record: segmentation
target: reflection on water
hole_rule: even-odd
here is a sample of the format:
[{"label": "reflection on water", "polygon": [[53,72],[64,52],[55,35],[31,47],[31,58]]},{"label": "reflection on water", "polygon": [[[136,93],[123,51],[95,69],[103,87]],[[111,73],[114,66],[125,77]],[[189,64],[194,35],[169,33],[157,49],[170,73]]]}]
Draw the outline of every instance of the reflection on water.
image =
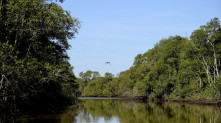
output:
[{"label": "reflection on water", "polygon": [[83,99],[81,104],[79,104],[79,108],[76,110],[75,108],[66,110],[64,113],[57,115],[32,116],[23,117],[15,122],[22,123],[83,123],[87,122],[100,123],[163,123],[217,123],[221,123],[221,109],[217,107],[189,105],[185,104],[167,102],[161,103],[151,103],[153,102],[146,103],[130,101],[126,100],[127,101],[116,99]]}]

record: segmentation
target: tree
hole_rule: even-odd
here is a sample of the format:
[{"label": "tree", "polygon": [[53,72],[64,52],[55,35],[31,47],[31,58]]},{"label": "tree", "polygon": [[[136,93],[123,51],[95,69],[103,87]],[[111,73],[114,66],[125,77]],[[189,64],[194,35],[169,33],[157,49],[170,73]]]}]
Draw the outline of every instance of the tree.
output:
[{"label": "tree", "polygon": [[48,2],[44,0],[25,1],[21,0],[0,0],[0,66],[0,92],[2,92],[0,95],[1,107],[6,109],[3,111],[15,112],[18,108],[21,112],[24,108],[24,107],[32,109],[32,108],[48,110],[53,110],[64,107],[75,102],[78,86],[75,81],[75,77],[71,66],[68,61],[68,57],[66,50],[71,48],[67,40],[73,38],[78,31],[79,27],[79,20],[71,17],[69,12],[65,11],[60,6],[53,2]]},{"label": "tree", "polygon": [[134,87],[133,90],[134,94],[137,96],[147,96],[147,85],[143,82],[137,81],[139,82],[136,82]]},{"label": "tree", "polygon": [[83,89],[82,96],[88,96],[97,97],[102,96],[102,92],[104,88],[105,80],[105,78],[101,77],[98,78],[93,80],[92,80],[89,82],[88,83],[84,90]]},{"label": "tree", "polygon": [[191,36],[191,40],[192,40],[196,49],[198,50],[199,58],[201,61],[202,67],[203,67],[207,77],[207,81],[210,86],[211,87],[213,83],[215,83],[217,78],[219,78],[221,74],[220,73],[221,67],[220,63],[221,55],[220,57],[221,51],[221,32],[220,21],[217,19],[219,18],[215,18],[213,19],[205,25],[201,26],[200,29],[194,31]]},{"label": "tree", "polygon": [[12,1],[5,0],[2,5],[2,9],[0,17],[1,23],[2,28],[1,29],[0,41],[5,43],[10,44],[18,50],[20,51],[18,55],[20,58],[24,57],[29,53],[38,58],[38,60],[55,62],[53,60],[60,61],[64,58],[68,58],[66,51],[70,46],[66,40],[73,38],[77,31],[79,27],[79,21],[75,18],[70,17],[70,13],[62,9],[61,7],[54,3],[45,3],[45,0],[35,0],[31,2],[20,0],[10,0]]},{"label": "tree", "polygon": [[179,36],[172,36],[163,39],[158,42],[154,47],[143,54],[139,54],[135,57],[133,65],[128,70],[121,72],[118,76],[114,78],[110,73],[105,73],[105,77],[98,77],[95,82],[89,76],[88,86],[84,90],[84,94],[89,95],[92,90],[89,89],[93,88],[99,90],[99,94],[95,94],[96,96],[100,95],[105,96],[127,96],[131,97],[136,96],[145,96],[152,99],[196,99],[200,98],[213,99],[221,99],[221,86],[220,82],[221,74],[221,31],[220,22],[218,18],[214,18],[209,22],[193,32],[190,39]]},{"label": "tree", "polygon": [[113,79],[114,75],[111,73],[106,72],[105,74],[105,78],[109,80],[109,81]]},{"label": "tree", "polygon": [[100,77],[100,75],[98,71],[94,71],[88,70],[84,73],[85,72],[80,72],[79,75],[85,82],[90,82],[88,81],[93,80],[99,77]]}]

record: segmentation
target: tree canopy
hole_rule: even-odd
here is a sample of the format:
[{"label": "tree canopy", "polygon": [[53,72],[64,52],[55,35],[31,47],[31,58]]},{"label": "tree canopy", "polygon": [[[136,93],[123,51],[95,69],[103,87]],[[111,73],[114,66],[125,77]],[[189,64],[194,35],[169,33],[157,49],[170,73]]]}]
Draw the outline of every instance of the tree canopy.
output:
[{"label": "tree canopy", "polygon": [[[74,38],[80,27],[79,19],[71,17],[70,13],[57,4],[56,1],[40,0],[34,0],[30,1],[22,0],[0,0],[0,74],[0,111],[5,112],[13,112],[22,111],[24,106],[28,109],[26,110],[35,108],[45,110],[55,110],[74,103],[77,95],[78,86],[75,80],[75,76],[72,70],[73,68],[68,61],[67,51],[70,47],[68,40]],[[63,0],[59,1],[63,3]]]},{"label": "tree canopy", "polygon": [[[141,96],[146,97],[152,99],[199,99],[203,98],[210,99],[221,99],[221,90],[220,92],[221,83],[220,79],[221,75],[221,29],[220,22],[218,18],[214,18],[209,22],[205,25],[200,26],[200,28],[193,31],[191,37],[187,38],[179,36],[171,36],[167,38],[160,40],[154,47],[143,54],[139,54],[135,57],[133,65],[127,70],[120,73],[119,76],[111,80],[107,83],[103,83],[104,88],[101,90],[104,94],[100,96],[133,96],[131,97]],[[87,92],[91,85],[91,83],[102,81],[99,77],[97,80],[89,81],[86,87],[82,92]],[[91,96],[86,93],[82,96]]]}]

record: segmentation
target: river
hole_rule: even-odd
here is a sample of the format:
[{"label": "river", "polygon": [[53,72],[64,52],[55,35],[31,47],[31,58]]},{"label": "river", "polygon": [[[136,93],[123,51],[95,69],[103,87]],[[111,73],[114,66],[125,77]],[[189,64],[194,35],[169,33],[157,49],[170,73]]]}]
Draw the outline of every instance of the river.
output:
[{"label": "river", "polygon": [[150,102],[146,103],[139,101],[133,101],[111,98],[82,98],[79,104],[78,108],[74,108],[70,107],[65,111],[61,113],[50,115],[40,115],[32,116],[26,115],[19,118],[15,120],[15,123],[221,123],[221,107],[209,106],[195,105],[167,102],[156,103]]}]

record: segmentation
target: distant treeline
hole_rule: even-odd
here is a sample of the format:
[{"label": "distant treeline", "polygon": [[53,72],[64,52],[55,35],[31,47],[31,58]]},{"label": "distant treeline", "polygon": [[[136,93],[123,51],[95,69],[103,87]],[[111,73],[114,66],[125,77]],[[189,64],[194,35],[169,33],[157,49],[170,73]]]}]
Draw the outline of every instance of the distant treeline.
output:
[{"label": "distant treeline", "polygon": [[64,108],[65,106],[75,103],[78,85],[75,80],[76,78],[68,61],[68,56],[66,50],[70,48],[68,40],[74,37],[79,28],[79,23],[78,19],[72,18],[69,12],[66,11],[54,1],[42,0],[0,0],[0,122],[3,114],[20,112],[25,110],[30,111],[39,110],[52,111]]},{"label": "distant treeline", "polygon": [[178,36],[170,36],[169,38],[160,40],[154,47],[143,54],[138,54],[135,58],[133,65],[130,69],[122,72],[115,78],[111,73],[106,73],[104,77],[100,77],[99,73],[94,71],[81,72],[78,81],[81,93],[81,96],[105,96],[109,97],[116,96],[128,96],[126,97],[143,96],[152,99],[221,99],[221,28],[219,18],[214,18],[205,25],[200,26],[200,28],[192,32],[190,38]]}]

